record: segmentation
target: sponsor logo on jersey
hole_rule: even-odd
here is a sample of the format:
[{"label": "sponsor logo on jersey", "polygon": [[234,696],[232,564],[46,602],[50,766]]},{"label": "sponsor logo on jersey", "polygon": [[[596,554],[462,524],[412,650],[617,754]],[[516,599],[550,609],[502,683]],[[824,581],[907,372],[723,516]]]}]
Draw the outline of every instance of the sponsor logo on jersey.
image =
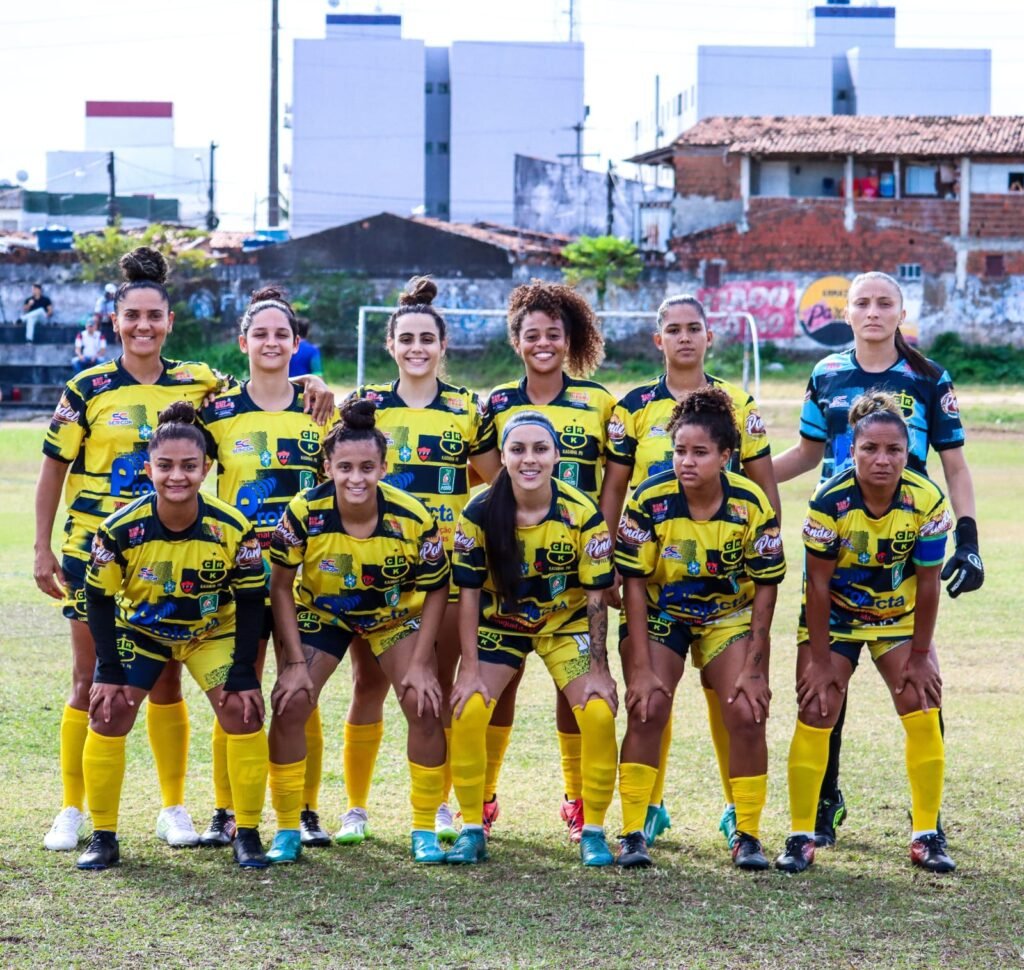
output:
[{"label": "sponsor logo on jersey", "polygon": [[195,590],[195,585],[194,581],[190,580],[183,580],[181,583],[181,588],[183,592],[187,594],[191,594]]},{"label": "sponsor logo on jersey", "polygon": [[153,431],[153,428],[144,421],[138,428],[139,438],[143,441],[147,441],[151,439]]},{"label": "sponsor logo on jersey", "polygon": [[130,526],[127,532],[129,548],[143,543],[145,536],[145,526],[140,524]]},{"label": "sponsor logo on jersey", "polygon": [[215,593],[202,594],[199,598],[199,607],[201,616],[205,616],[216,612],[219,605],[219,595]]},{"label": "sponsor logo on jersey", "polygon": [[837,501],[836,506],[836,511],[837,515],[841,515],[847,512],[851,505],[851,500],[847,498]]},{"label": "sponsor logo on jersey", "polygon": [[343,579],[344,586],[347,588],[354,588],[357,583],[357,577],[351,573],[347,573]]},{"label": "sponsor logo on jersey", "polygon": [[432,514],[438,523],[447,523],[454,522],[455,518],[453,510],[447,505],[442,504],[437,506],[426,506],[428,511]]},{"label": "sponsor logo on jersey", "polygon": [[678,545],[672,544],[665,546],[662,550],[660,558],[677,561],[682,561],[682,555]]},{"label": "sponsor logo on jersey", "polygon": [[295,547],[300,546],[302,542],[294,531],[294,527],[287,512],[283,514],[276,527],[274,535],[275,540],[287,547]]},{"label": "sponsor logo on jersey", "polygon": [[641,528],[640,524],[631,516],[627,515],[623,515],[618,526],[618,537],[628,544],[638,546],[651,540],[652,534],[649,530]]},{"label": "sponsor logo on jersey", "polygon": [[584,390],[570,390],[568,395],[571,403],[576,406],[585,406],[589,405],[590,399],[590,393]]},{"label": "sponsor logo on jersey", "polygon": [[558,466],[558,479],[573,486],[578,486],[579,480],[579,463],[570,461],[561,461]]},{"label": "sponsor logo on jersey", "polygon": [[828,545],[836,541],[837,537],[837,533],[832,529],[815,519],[808,516],[803,525],[802,532],[804,540],[819,543],[824,545]]},{"label": "sponsor logo on jersey", "polygon": [[560,594],[565,591],[567,584],[567,577],[563,574],[557,574],[549,577],[549,596],[552,598]]},{"label": "sponsor logo on jersey", "polygon": [[947,532],[952,528],[953,522],[950,512],[947,508],[942,510],[941,514],[933,518],[921,526],[919,533],[921,537],[927,537]]},{"label": "sponsor logo on jersey", "polygon": [[[282,448],[277,451],[277,457],[278,461],[281,466],[286,466],[290,459],[290,452],[286,449]],[[268,460],[265,464],[269,465],[269,453],[263,453],[268,455]],[[263,456],[261,454],[261,461]]]},{"label": "sponsor logo on jersey", "polygon": [[834,396],[828,405],[832,409],[845,410],[849,408],[849,402],[848,395],[844,394]]},{"label": "sponsor logo on jersey", "polygon": [[668,516],[669,503],[667,499],[652,501],[650,508],[650,513],[654,522],[661,522]]},{"label": "sponsor logo on jersey", "polygon": [[93,566],[101,566],[114,561],[115,557],[115,553],[106,547],[100,537],[97,534],[93,539],[91,549],[91,561]]},{"label": "sponsor logo on jersey", "polygon": [[386,446],[389,448],[394,447],[395,442],[393,436],[390,431],[385,430],[381,429],[385,440]]},{"label": "sponsor logo on jersey", "polygon": [[623,420],[617,415],[613,415],[607,424],[607,435],[609,440],[616,443],[620,443],[625,439],[626,429]]},{"label": "sponsor logo on jersey", "polygon": [[194,376],[188,368],[183,368],[174,374],[174,379],[180,383],[191,383],[195,381]]},{"label": "sponsor logo on jersey", "polygon": [[397,607],[400,601],[401,593],[401,588],[398,586],[393,586],[385,592],[385,601],[388,606],[392,608]]},{"label": "sponsor logo on jersey", "polygon": [[214,401],[214,409],[218,417],[224,417],[233,414],[235,410],[235,403],[233,398],[222,398]]},{"label": "sponsor logo on jersey", "polygon": [[438,494],[454,494],[456,477],[456,469],[451,467],[441,467],[438,473]]},{"label": "sponsor logo on jersey", "polygon": [[213,537],[219,542],[224,542],[224,532],[222,526],[216,522],[204,522],[204,530],[206,534]]},{"label": "sponsor logo on jersey", "polygon": [[444,556],[444,547],[443,542],[439,533],[436,533],[432,536],[427,538],[421,546],[419,555],[421,560],[426,563],[432,564],[436,564],[441,562]]},{"label": "sponsor logo on jersey", "polygon": [[315,486],[316,480],[314,473],[306,470],[302,470],[299,475],[299,486],[300,490],[306,490]]},{"label": "sponsor logo on jersey", "polygon": [[319,570],[324,573],[337,574],[340,572],[335,558],[323,558],[319,564]]},{"label": "sponsor logo on jersey", "polygon": [[893,564],[891,572],[891,585],[893,590],[898,589],[902,582],[904,573],[905,563],[901,561]]},{"label": "sponsor logo on jersey", "polygon": [[252,538],[243,541],[240,546],[236,555],[236,564],[240,567],[253,567],[258,563],[262,564],[262,553],[258,539]]},{"label": "sponsor logo on jersey", "polygon": [[753,411],[747,416],[746,423],[746,433],[752,437],[760,437],[766,435],[766,428],[763,419],[757,411]]},{"label": "sponsor logo on jersey", "polygon": [[757,538],[754,543],[754,548],[758,555],[765,557],[775,557],[781,555],[783,546],[779,528],[771,527],[764,530]]},{"label": "sponsor logo on jersey", "polygon": [[108,375],[100,375],[92,378],[91,385],[94,391],[99,392],[109,387],[112,382],[112,378]]},{"label": "sponsor logo on jersey", "polygon": [[640,397],[641,405],[645,405],[655,399],[656,394],[656,390],[651,390],[646,392],[642,393]]},{"label": "sponsor logo on jersey", "polygon": [[663,425],[653,425],[649,431],[649,437],[667,437],[667,432],[666,427]]},{"label": "sponsor logo on jersey", "polygon": [[729,502],[727,505],[727,514],[730,519],[740,522],[748,522],[748,512],[747,508],[743,503]]},{"label": "sponsor logo on jersey", "polygon": [[399,460],[404,463],[408,463],[411,459],[412,455],[412,451],[407,444],[400,447],[398,452]]},{"label": "sponsor logo on jersey", "polygon": [[114,411],[107,423],[110,426],[131,426],[133,423],[129,414],[127,411]]},{"label": "sponsor logo on jersey", "polygon": [[417,449],[417,456],[421,462],[427,462],[431,456],[431,449],[429,446],[421,445]]},{"label": "sponsor logo on jersey", "polygon": [[491,406],[495,408],[504,408],[508,403],[508,395],[504,392],[498,392],[491,395],[490,402]]},{"label": "sponsor logo on jersey", "polygon": [[457,553],[468,554],[476,545],[476,541],[473,537],[466,535],[462,528],[461,524],[456,526],[454,538],[454,551]]},{"label": "sponsor logo on jersey", "polygon": [[248,454],[255,453],[255,449],[249,438],[235,440],[232,452],[234,454]]},{"label": "sponsor logo on jersey", "polygon": [[943,412],[950,417],[959,417],[959,410],[958,403],[955,392],[951,389],[943,395],[940,401],[940,405]]},{"label": "sponsor logo on jersey", "polygon": [[587,555],[593,560],[600,560],[610,558],[612,551],[612,541],[608,531],[601,531],[590,538],[586,544],[584,550]]},{"label": "sponsor logo on jersey", "polygon": [[364,399],[378,403],[382,402],[384,399],[384,395],[374,390],[366,390],[363,395]]},{"label": "sponsor logo on jersey", "polygon": [[441,397],[442,402],[448,409],[454,413],[465,413],[467,410],[467,400],[463,395],[453,392],[442,392]]},{"label": "sponsor logo on jersey", "polygon": [[72,407],[66,395],[62,395],[54,412],[53,419],[60,424],[68,424],[77,422],[80,417],[80,412]]},{"label": "sponsor logo on jersey", "polygon": [[160,577],[149,567],[143,566],[139,571],[139,577],[143,580],[149,582],[156,582],[160,581]]},{"label": "sponsor logo on jersey", "polygon": [[312,536],[322,533],[324,526],[324,514],[319,512],[311,512],[308,517],[307,530],[308,535]]}]

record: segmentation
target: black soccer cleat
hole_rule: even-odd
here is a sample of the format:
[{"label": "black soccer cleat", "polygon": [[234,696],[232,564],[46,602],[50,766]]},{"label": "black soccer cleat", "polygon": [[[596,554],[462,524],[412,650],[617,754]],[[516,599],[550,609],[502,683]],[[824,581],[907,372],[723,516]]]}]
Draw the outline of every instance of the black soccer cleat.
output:
[{"label": "black soccer cleat", "polygon": [[78,869],[85,870],[103,870],[119,864],[119,845],[115,832],[95,829],[85,850],[78,859],[76,864]]},{"label": "black soccer cleat", "polygon": [[836,788],[836,799],[819,799],[815,828],[814,842],[817,847],[833,847],[836,843],[836,830],[843,822],[847,816],[847,808],[841,791]]},{"label": "black soccer cleat", "polygon": [[799,873],[804,871],[814,862],[815,848],[815,839],[802,835],[793,835],[786,840],[784,853],[776,858],[775,867],[781,871],[791,873]]},{"label": "black soccer cleat", "polygon": [[732,849],[732,858],[735,866],[745,871],[761,871],[769,868],[769,862],[764,853],[760,841],[747,833],[737,832],[737,837]]},{"label": "black soccer cleat", "polygon": [[934,873],[948,873],[955,870],[956,864],[948,854],[944,837],[940,837],[938,833],[932,833],[912,841],[910,849],[910,858],[914,865]]},{"label": "black soccer cleat", "polygon": [[331,836],[322,828],[317,811],[307,808],[300,813],[300,832],[301,844],[305,847],[325,847],[331,845]]},{"label": "black soccer cleat", "polygon": [[270,863],[265,854],[257,828],[238,827],[233,844],[234,858],[241,868],[261,869],[269,867]]},{"label": "black soccer cleat", "polygon": [[648,852],[646,840],[642,831],[634,831],[620,837],[620,849],[616,861],[617,865],[623,868],[645,868],[652,866],[652,861]]},{"label": "black soccer cleat", "polygon": [[236,832],[236,823],[234,814],[223,808],[215,809],[208,827],[199,837],[199,845],[205,847],[223,847],[231,844]]}]

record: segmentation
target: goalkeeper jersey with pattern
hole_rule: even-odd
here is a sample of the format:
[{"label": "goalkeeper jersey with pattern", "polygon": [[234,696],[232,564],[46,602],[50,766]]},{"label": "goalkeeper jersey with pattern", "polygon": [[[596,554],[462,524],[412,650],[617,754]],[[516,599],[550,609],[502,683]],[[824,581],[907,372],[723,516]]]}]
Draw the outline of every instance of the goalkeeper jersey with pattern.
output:
[{"label": "goalkeeper jersey with pattern", "polygon": [[[673,412],[678,402],[667,386],[666,375],[662,374],[659,378],[632,389],[616,405],[608,426],[608,460],[629,466],[632,470],[630,485],[633,489],[650,476],[671,469],[674,446],[667,429]],[[741,388],[710,375],[705,375],[707,384],[725,391],[732,401],[735,421],[740,435],[740,450],[731,456],[729,470],[742,472],[742,463],[770,455],[767,431],[753,398]]]},{"label": "goalkeeper jersey with pattern", "polygon": [[645,480],[628,501],[617,530],[615,561],[621,576],[646,579],[648,609],[693,626],[704,626],[752,605],[756,584],[779,584],[786,568],[779,523],[763,491],[746,477],[732,472],[721,473],[722,503],[709,520],[696,520],[691,517],[684,488],[671,470]]},{"label": "goalkeeper jersey with pattern", "polygon": [[[939,565],[943,560],[946,537],[953,525],[952,515],[942,491],[929,478],[905,469],[886,514],[876,518],[867,509],[852,467],[819,486],[810,502],[802,532],[806,554],[836,561],[835,571],[830,582],[831,613],[829,626],[833,635],[846,636],[856,634],[866,640],[878,637],[912,636],[917,583],[915,567]],[[800,625],[805,627],[806,589]]]},{"label": "goalkeeper jersey with pattern", "polygon": [[293,498],[283,514],[271,541],[271,561],[292,570],[302,566],[295,579],[294,594],[297,606],[316,614],[319,621],[360,635],[390,628],[403,620],[420,616],[427,592],[448,587],[450,567],[438,527],[432,515],[417,498],[385,482],[377,483],[378,521],[374,533],[365,539],[346,534],[337,505],[335,483],[330,480]]},{"label": "goalkeeper jersey with pattern", "polygon": [[545,636],[588,632],[586,589],[605,589],[613,583],[612,541],[603,518],[594,500],[581,490],[552,478],[552,497],[548,514],[539,524],[516,528],[521,576],[513,603],[500,603],[487,558],[483,519],[491,488],[478,493],[465,508],[456,530],[453,563],[456,586],[481,589],[481,626],[518,635]]},{"label": "goalkeeper jersey with pattern", "polygon": [[192,646],[222,631],[232,631],[235,617],[235,593],[246,589],[263,590],[264,568],[258,540],[247,518],[214,496],[198,494],[199,514],[193,526],[181,534],[169,531],[158,518],[156,493],[148,493],[104,520],[95,534],[86,580],[87,586],[116,599],[118,622],[163,644]]}]

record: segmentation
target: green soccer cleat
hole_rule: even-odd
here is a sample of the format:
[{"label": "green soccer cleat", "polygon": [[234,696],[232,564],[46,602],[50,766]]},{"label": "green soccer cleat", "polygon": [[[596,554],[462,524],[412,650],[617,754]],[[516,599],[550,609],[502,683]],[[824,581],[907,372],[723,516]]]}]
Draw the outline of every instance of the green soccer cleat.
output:
[{"label": "green soccer cleat", "polygon": [[336,843],[342,845],[359,845],[372,835],[370,829],[366,810],[361,808],[354,808],[346,811],[341,820],[341,827],[334,837]]},{"label": "green soccer cleat", "polygon": [[580,852],[582,864],[589,867],[602,867],[612,865],[615,860],[607,844],[603,830],[596,830],[584,829],[581,836],[580,845]]},{"label": "green soccer cleat", "polygon": [[298,861],[302,852],[301,832],[297,830],[282,830],[277,832],[270,848],[265,854],[271,864],[290,864]]},{"label": "green soccer cleat", "polygon": [[459,832],[455,825],[455,822],[451,810],[447,803],[442,803],[435,814],[435,833],[440,841],[445,842],[453,842],[457,839]]},{"label": "green soccer cleat", "polygon": [[724,809],[718,827],[726,841],[730,849],[734,848],[737,838],[737,822],[735,806],[731,804],[727,804]]},{"label": "green soccer cleat", "polygon": [[411,834],[411,848],[412,858],[415,863],[431,865],[443,864],[446,860],[446,853],[435,832],[419,830],[413,830]]},{"label": "green soccer cleat", "polygon": [[643,832],[647,847],[653,845],[657,837],[671,828],[671,818],[663,802],[659,806],[648,805]]},{"label": "green soccer cleat", "polygon": [[486,838],[481,828],[468,829],[464,828],[459,835],[454,844],[447,852],[445,860],[448,864],[475,864],[486,861],[488,857]]}]

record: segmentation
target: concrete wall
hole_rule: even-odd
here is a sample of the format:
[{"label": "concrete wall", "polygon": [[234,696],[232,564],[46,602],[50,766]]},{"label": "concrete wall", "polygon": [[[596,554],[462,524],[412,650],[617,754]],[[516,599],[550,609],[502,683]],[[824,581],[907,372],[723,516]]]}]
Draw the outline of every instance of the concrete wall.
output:
[{"label": "concrete wall", "polygon": [[849,54],[856,91],[857,115],[943,115],[988,114],[991,102],[991,54],[989,50],[925,49],[901,48],[893,50],[862,48]]}]

